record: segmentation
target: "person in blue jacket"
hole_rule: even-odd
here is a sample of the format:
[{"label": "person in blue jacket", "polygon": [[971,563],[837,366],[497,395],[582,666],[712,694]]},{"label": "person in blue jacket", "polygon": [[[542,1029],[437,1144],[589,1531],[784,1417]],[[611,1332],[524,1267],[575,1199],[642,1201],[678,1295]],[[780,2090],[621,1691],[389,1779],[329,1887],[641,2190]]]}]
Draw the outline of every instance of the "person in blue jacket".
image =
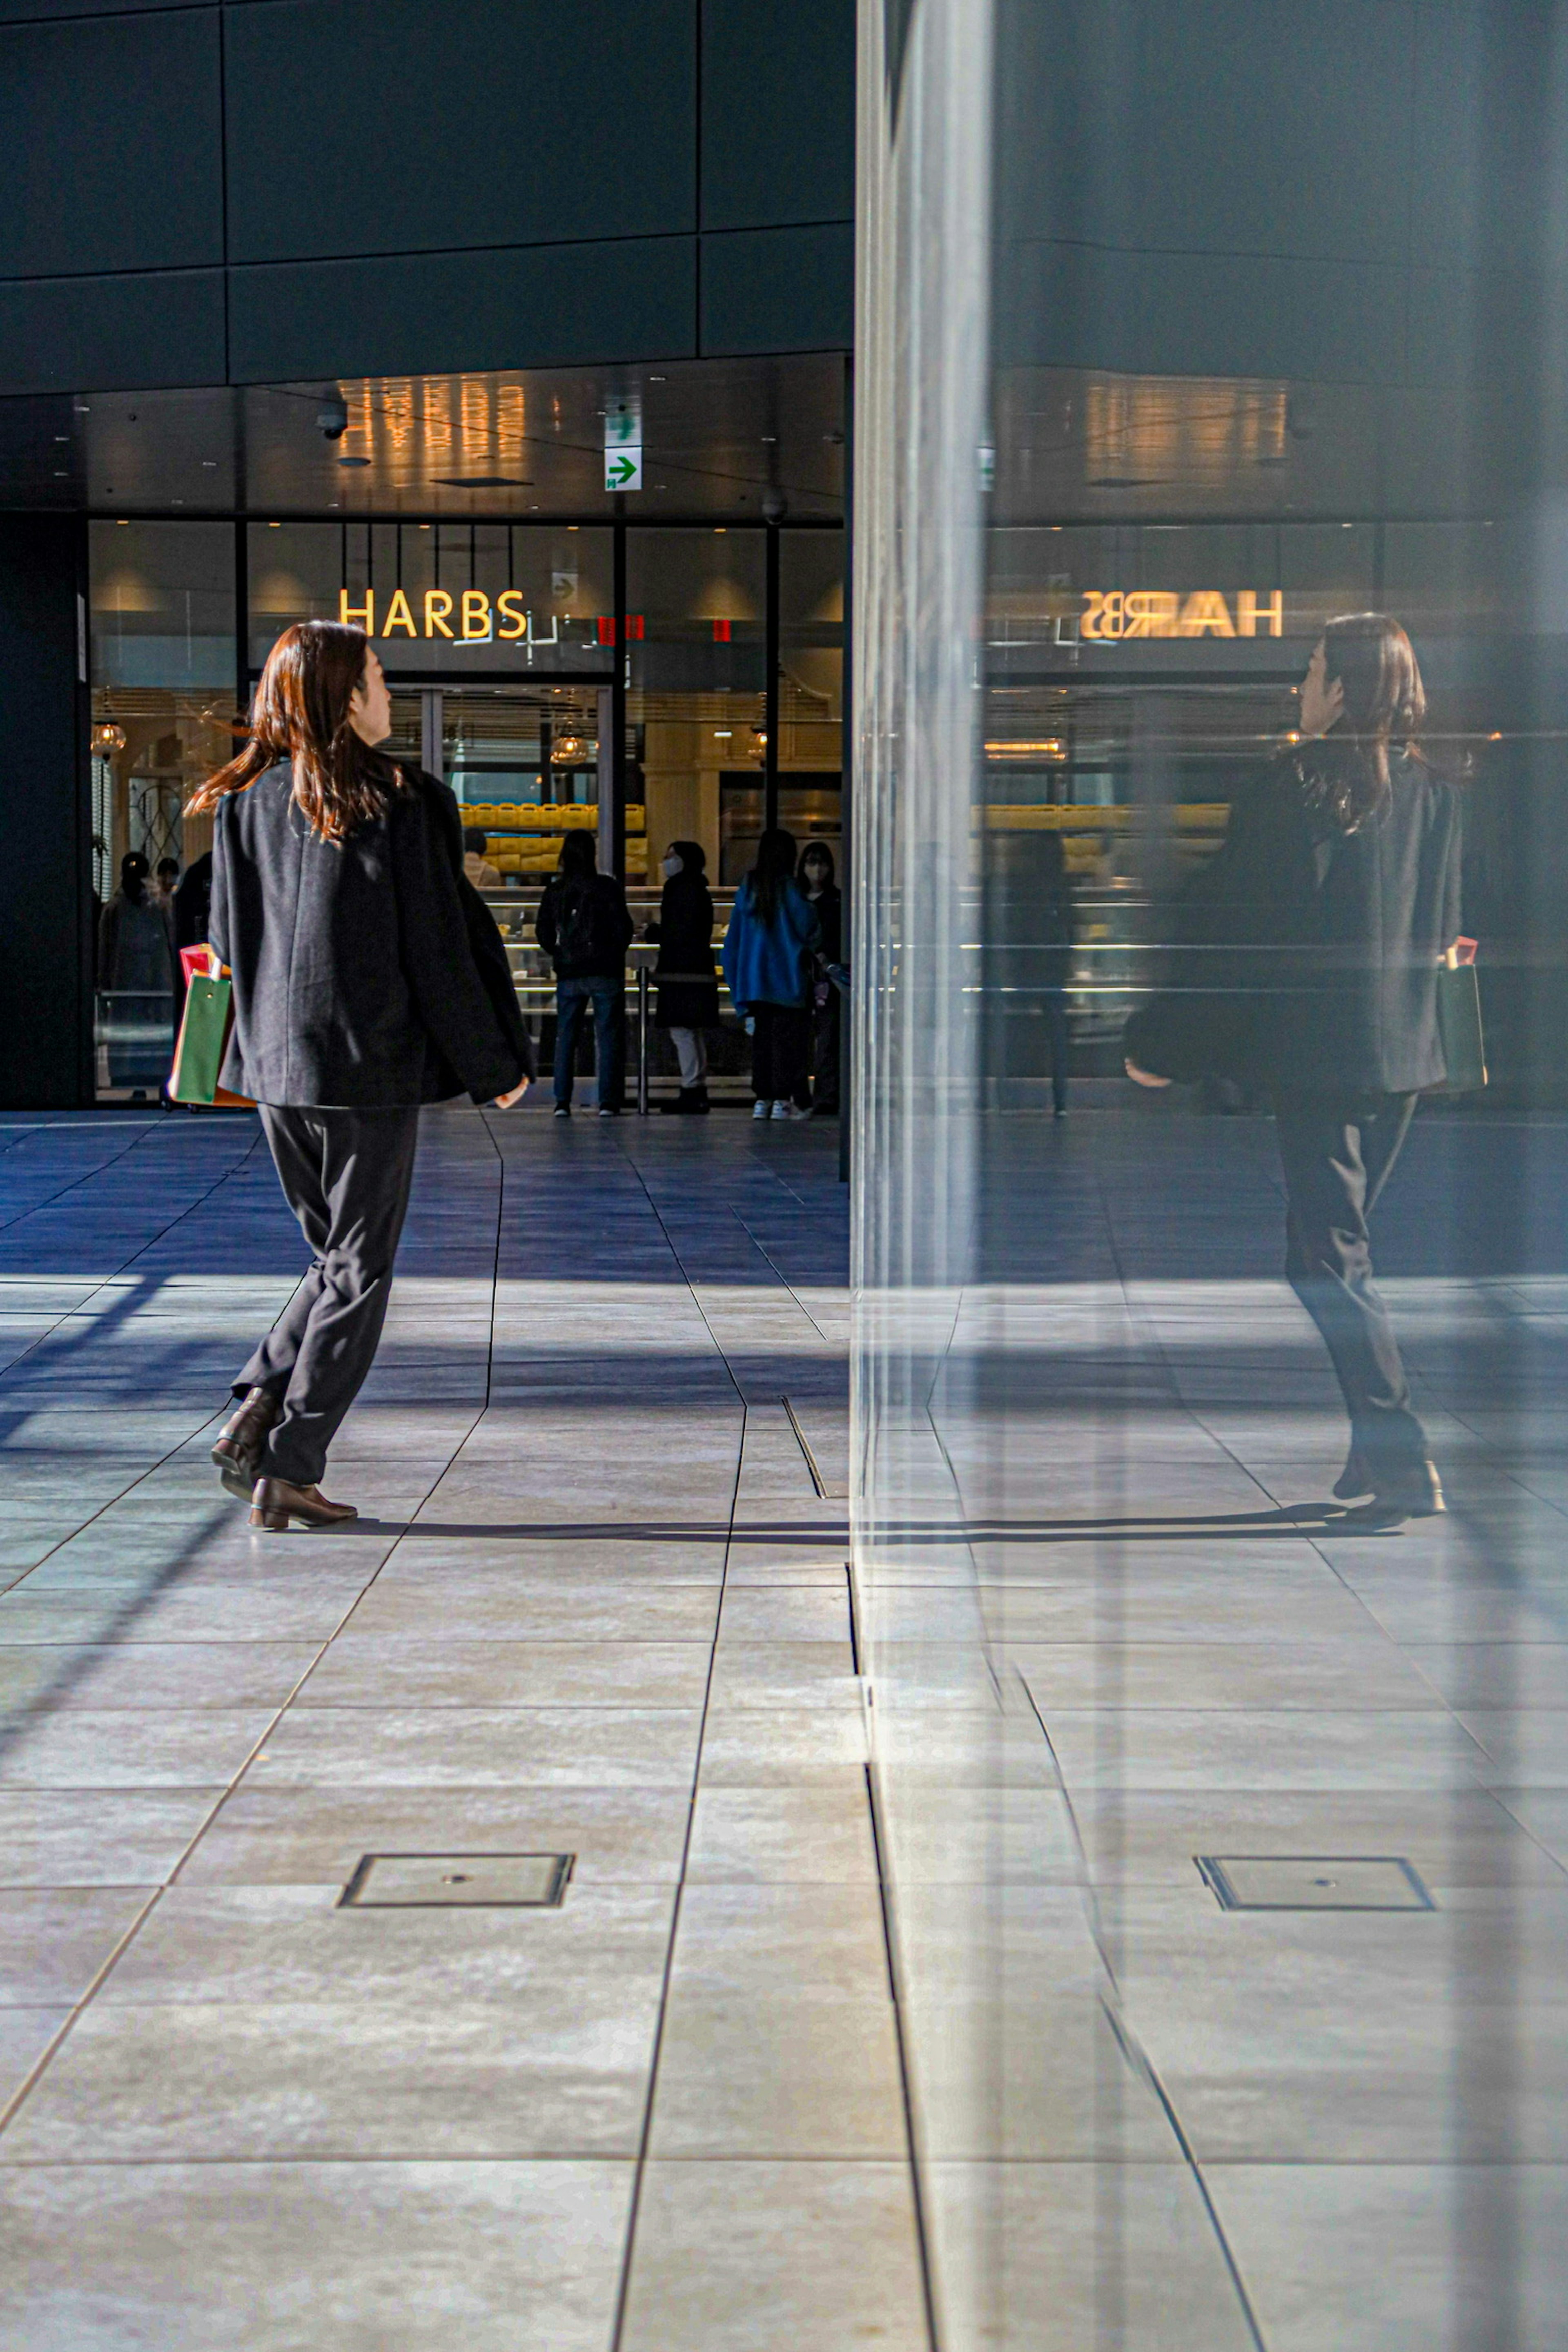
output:
[{"label": "person in blue jacket", "polygon": [[722,950],[722,968],[732,1003],[752,1028],[752,1078],[755,1118],[797,1119],[810,1117],[809,1058],[816,951],[822,939],[816,914],[795,877],[796,845],[793,835],[781,828],[771,828],[759,840],[755,862],[740,884]]}]

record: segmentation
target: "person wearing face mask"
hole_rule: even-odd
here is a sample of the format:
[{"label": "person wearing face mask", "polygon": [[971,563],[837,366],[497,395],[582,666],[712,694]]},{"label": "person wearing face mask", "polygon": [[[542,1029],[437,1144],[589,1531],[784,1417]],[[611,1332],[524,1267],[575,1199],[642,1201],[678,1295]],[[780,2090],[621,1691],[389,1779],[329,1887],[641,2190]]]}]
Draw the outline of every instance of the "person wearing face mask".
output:
[{"label": "person wearing face mask", "polygon": [[843,963],[842,895],[837,884],[833,855],[825,842],[809,841],[801,854],[797,878],[817,919],[822,940],[817,950],[813,996],[812,1066],[814,1116],[837,1116],[839,1108],[840,992],[829,975],[829,968]]},{"label": "person wearing face mask", "polygon": [[1129,1021],[1124,1039],[1127,1075],[1146,1087],[1215,1076],[1263,1081],[1270,1093],[1287,1199],[1286,1277],[1319,1328],[1341,1387],[1352,1431],[1349,1454],[1333,1494],[1351,1508],[1344,1522],[1379,1531],[1444,1511],[1443,1491],[1412,1398],[1390,1316],[1373,1278],[1369,1225],[1423,1092],[1443,1086],[1448,1075],[1438,1008],[1438,969],[1457,946],[1461,918],[1461,810],[1458,788],[1434,772],[1416,744],[1426,705],[1416,656],[1404,627],[1387,615],[1366,612],[1331,620],[1311,656],[1289,745],[1233,803],[1225,843],[1180,912],[1177,985],[1156,996]]},{"label": "person wearing face mask", "polygon": [[656,1025],[668,1031],[678,1055],[680,1081],[677,1100],[660,1105],[660,1110],[684,1116],[708,1113],[706,1032],[719,1018],[717,979],[712,950],[714,909],[705,874],[706,853],[699,842],[672,841],[662,860],[663,887],[658,920],[647,924],[646,937],[658,943]]}]

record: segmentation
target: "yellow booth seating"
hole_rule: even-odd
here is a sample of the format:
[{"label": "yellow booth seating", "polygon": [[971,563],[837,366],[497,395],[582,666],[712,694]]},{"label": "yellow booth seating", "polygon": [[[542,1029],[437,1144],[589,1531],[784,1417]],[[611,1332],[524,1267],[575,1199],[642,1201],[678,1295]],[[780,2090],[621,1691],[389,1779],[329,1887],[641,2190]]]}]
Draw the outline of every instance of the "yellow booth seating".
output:
[{"label": "yellow booth seating", "polygon": [[[489,859],[503,877],[548,877],[557,869],[561,835],[570,830],[595,830],[599,815],[594,803],[488,803],[469,802],[462,804],[463,825],[485,832]],[[646,813],[643,804],[628,804],[626,814],[627,877],[647,875]]]}]

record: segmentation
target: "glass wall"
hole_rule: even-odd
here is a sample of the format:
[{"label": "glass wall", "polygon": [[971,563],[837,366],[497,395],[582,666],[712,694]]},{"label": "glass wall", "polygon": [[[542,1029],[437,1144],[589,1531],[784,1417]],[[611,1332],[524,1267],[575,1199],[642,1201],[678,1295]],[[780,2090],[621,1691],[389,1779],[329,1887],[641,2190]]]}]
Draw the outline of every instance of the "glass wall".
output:
[{"label": "glass wall", "polygon": [[[778,808],[784,824],[841,849],[843,532],[806,527],[285,521],[95,521],[90,610],[94,878],[101,906],[112,897],[127,851],[187,870],[210,846],[210,822],[183,816],[192,787],[231,754],[249,688],[282,628],[300,619],[349,617],[369,629],[393,685],[394,748],[445,775],[485,844],[509,937],[525,943],[539,887],[555,866],[563,828],[594,824],[616,696],[626,710],[624,872],[639,921],[655,911],[658,853],[670,838],[696,838],[704,845],[722,920],[764,821],[770,714],[776,713]],[[106,1100],[153,1091],[167,1069],[179,975],[138,913],[160,969],[153,977],[110,954],[99,1000],[100,1091]],[[716,1069],[739,1073],[746,1042],[729,1017],[715,1044]],[[153,890],[173,939],[172,872]],[[520,944],[520,986],[541,980]],[[625,614],[617,614],[617,539],[624,564]],[[659,1076],[661,1040],[648,1048]]]},{"label": "glass wall", "polygon": [[[99,943],[95,1024],[99,1095],[105,1101],[155,1095],[169,1068],[179,985],[173,900],[178,879],[210,848],[211,820],[185,818],[183,806],[196,784],[233,753],[237,721],[234,530],[227,523],[96,520],[89,526],[92,722],[89,746],[93,887]],[[145,860],[149,882],[138,898],[121,888],[121,862],[133,852]]]},{"label": "glass wall", "polygon": [[[855,1585],[937,2338],[946,2347],[1517,2346],[1551,2342],[1563,2305],[1562,1809],[1565,1239],[1568,644],[1560,168],[1568,121],[1559,16],[1500,7],[1323,11],[919,1],[862,9],[861,288],[857,412]],[[1322,688],[1302,682],[1327,623],[1372,612],[1407,629],[1426,689],[1386,697],[1354,646],[1399,639],[1331,631]]]},{"label": "glass wall", "polygon": [[248,526],[249,662],[258,671],[281,628],[302,618],[350,618],[369,630],[389,675],[609,674],[613,662],[614,598],[612,534],[608,529],[479,523],[374,523],[262,522]]}]

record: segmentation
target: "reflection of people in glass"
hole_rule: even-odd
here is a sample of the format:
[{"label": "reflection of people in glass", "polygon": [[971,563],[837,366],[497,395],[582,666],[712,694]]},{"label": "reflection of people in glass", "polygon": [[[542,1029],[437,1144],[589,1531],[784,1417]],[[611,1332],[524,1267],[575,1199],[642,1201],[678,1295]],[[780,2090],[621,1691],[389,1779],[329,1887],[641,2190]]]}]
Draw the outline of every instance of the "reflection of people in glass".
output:
[{"label": "reflection of people in glass", "polygon": [[158,898],[148,887],[149,861],[141,852],[130,851],[121,857],[120,887],[101,912],[99,933],[99,987],[103,990],[172,994],[175,971],[168,914]]},{"label": "reflection of people in glass", "polygon": [[1314,652],[1300,691],[1300,739],[1234,806],[1227,835],[1195,902],[1195,943],[1220,953],[1219,995],[1204,987],[1155,1000],[1128,1024],[1128,1073],[1144,1085],[1215,1073],[1268,1077],[1288,1193],[1287,1275],[1329,1349],[1352,1424],[1351,1453],[1334,1492],[1364,1525],[1387,1526],[1443,1510],[1442,1489],[1415,1412],[1389,1317],[1373,1280],[1367,1222],[1406,1134],[1418,1096],[1447,1077],[1438,1019],[1437,971],[1460,923],[1460,811],[1456,788],[1436,776],[1415,745],[1426,706],[1418,666],[1405,629],[1386,616],[1364,613],[1331,621]]},{"label": "reflection of people in glass", "polygon": [[658,919],[647,925],[646,937],[658,944],[655,1024],[668,1031],[678,1055],[680,1081],[677,1101],[660,1105],[661,1109],[686,1116],[708,1113],[706,1029],[718,1024],[718,990],[712,947],[714,908],[705,874],[706,852],[698,842],[681,840],[669,843],[662,863],[663,884]]},{"label": "reflection of people in glass", "polygon": [[1053,830],[1037,835],[1039,900],[1038,918],[1044,951],[1040,959],[1041,1000],[1049,1034],[1053,1116],[1065,1117],[1067,1103],[1068,1034],[1066,991],[1070,967],[1074,936],[1072,894],[1060,833]]},{"label": "reflection of people in glass", "polygon": [[836,1116],[839,1108],[840,1003],[839,991],[828,975],[830,967],[844,963],[842,895],[837,884],[834,856],[826,842],[808,841],[799,858],[798,879],[816,916],[822,935],[817,955],[813,1001],[812,1062],[814,1114]]}]

